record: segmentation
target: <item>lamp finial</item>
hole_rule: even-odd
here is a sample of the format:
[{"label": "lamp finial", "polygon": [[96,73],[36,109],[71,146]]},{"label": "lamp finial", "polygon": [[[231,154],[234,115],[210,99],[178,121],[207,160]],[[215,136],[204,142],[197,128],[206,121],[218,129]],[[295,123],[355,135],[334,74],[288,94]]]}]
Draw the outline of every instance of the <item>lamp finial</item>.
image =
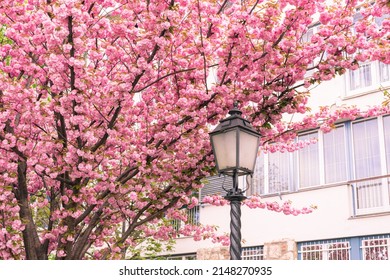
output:
[{"label": "lamp finial", "polygon": [[229,113],[231,116],[236,115],[242,115],[242,112],[238,109],[238,105],[239,103],[236,99],[233,104],[233,109],[230,110]]}]

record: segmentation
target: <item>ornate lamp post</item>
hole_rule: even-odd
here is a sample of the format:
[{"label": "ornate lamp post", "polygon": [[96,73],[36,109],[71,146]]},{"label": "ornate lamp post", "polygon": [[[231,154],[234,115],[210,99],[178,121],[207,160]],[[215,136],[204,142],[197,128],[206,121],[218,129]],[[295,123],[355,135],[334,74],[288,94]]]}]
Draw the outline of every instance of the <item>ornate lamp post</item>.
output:
[{"label": "ornate lamp post", "polygon": [[230,201],[231,209],[230,214],[231,218],[230,225],[230,256],[232,260],[241,260],[241,202],[246,199],[243,193],[244,191],[238,188],[238,176],[247,175],[252,175],[256,160],[259,144],[260,134],[254,130],[249,122],[241,117],[242,113],[237,107],[236,102],[233,109],[229,111],[230,116],[220,121],[220,123],[210,134],[211,142],[218,173],[233,177],[233,188],[228,190],[224,198]]}]

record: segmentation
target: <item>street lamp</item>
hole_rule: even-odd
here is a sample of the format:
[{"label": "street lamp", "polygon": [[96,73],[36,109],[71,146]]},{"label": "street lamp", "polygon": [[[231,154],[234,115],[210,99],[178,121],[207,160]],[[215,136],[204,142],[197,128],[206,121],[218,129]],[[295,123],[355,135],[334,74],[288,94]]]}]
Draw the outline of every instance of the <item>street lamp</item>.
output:
[{"label": "street lamp", "polygon": [[242,113],[237,107],[236,102],[233,109],[229,111],[230,116],[220,121],[220,123],[210,134],[211,142],[217,169],[219,174],[230,176],[233,178],[233,188],[228,190],[224,198],[230,202],[231,208],[230,214],[231,218],[230,225],[230,258],[233,260],[241,260],[241,202],[246,199],[242,191],[238,186],[238,176],[247,175],[253,175],[259,144],[260,134],[254,130],[249,121],[241,117]]}]

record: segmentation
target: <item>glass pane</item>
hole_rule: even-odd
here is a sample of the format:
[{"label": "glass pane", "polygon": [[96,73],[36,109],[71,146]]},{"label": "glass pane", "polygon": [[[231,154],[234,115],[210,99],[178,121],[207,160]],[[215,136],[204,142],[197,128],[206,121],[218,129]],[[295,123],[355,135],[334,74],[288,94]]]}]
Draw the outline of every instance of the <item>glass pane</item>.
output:
[{"label": "glass pane", "polygon": [[263,258],[263,247],[261,246],[258,246],[254,247],[242,248],[242,260],[262,260]]},{"label": "glass pane", "polygon": [[313,37],[314,31],[314,27],[310,28],[309,28],[306,33],[305,32],[302,36],[302,40],[305,44],[306,43],[310,42],[312,35]]},{"label": "glass pane", "polygon": [[[390,173],[390,116],[387,116],[383,118],[384,128],[385,146],[386,157],[387,169],[389,175]],[[389,202],[390,200],[390,178],[388,178],[387,186],[388,188],[389,198]]]},{"label": "glass pane", "polygon": [[239,148],[239,166],[243,168],[245,168],[251,171],[254,170],[255,161],[256,161],[257,154],[259,143],[258,139],[259,139],[256,135],[250,134],[240,130],[239,135],[240,133]]},{"label": "glass pane", "polygon": [[383,193],[382,182],[381,178],[376,180],[365,180],[362,182],[358,182],[356,186],[357,194],[357,208],[360,209],[371,208],[383,206],[383,198],[382,200]]},{"label": "glass pane", "polygon": [[289,171],[290,167],[289,160],[289,153],[274,152],[269,154],[269,174],[268,172],[269,180],[269,193],[275,193],[283,191],[289,190]]},{"label": "glass pane", "polygon": [[335,129],[328,133],[324,134],[324,155],[325,177],[325,182],[330,183],[339,182],[347,180],[346,150],[345,146],[344,135],[344,126]]},{"label": "glass pane", "polygon": [[323,260],[323,249],[321,244],[317,245],[305,245],[301,247],[302,259],[303,260]]},{"label": "glass pane", "polygon": [[355,174],[356,179],[364,178],[373,176],[377,176],[381,174],[381,170],[380,155],[379,145],[378,126],[377,119],[372,119],[364,121],[361,122],[353,123],[353,136],[354,152]]},{"label": "glass pane", "polygon": [[385,133],[385,140],[386,158],[387,168],[387,172],[390,173],[390,116],[387,116],[383,118],[383,129]]},{"label": "glass pane", "polygon": [[371,63],[367,63],[369,64],[364,64],[362,65],[357,69],[349,72],[350,78],[350,90],[353,90],[367,87],[372,85],[372,82]]},{"label": "glass pane", "polygon": [[[300,187],[306,187],[318,185],[320,184],[319,165],[319,152],[318,143],[314,143],[316,144],[311,144],[300,150],[299,151],[299,169]],[[297,137],[300,142],[301,141],[307,140],[318,137],[318,132],[308,134]]]},{"label": "glass pane", "polygon": [[350,255],[349,251],[350,251],[349,247],[349,242],[338,242],[336,243],[332,243],[328,244],[328,260],[348,260],[350,259]]},{"label": "glass pane", "polygon": [[223,169],[236,166],[236,130],[232,130],[225,133],[223,133],[212,136],[213,146],[215,154],[214,156],[217,158],[218,167],[220,170]]},{"label": "glass pane", "polygon": [[390,81],[390,68],[389,64],[385,64],[381,62],[379,62],[380,80],[381,83]]},{"label": "glass pane", "polygon": [[367,260],[388,260],[389,258],[388,245],[388,239],[374,239],[372,240],[363,240],[363,247],[364,259]]},{"label": "glass pane", "polygon": [[264,155],[262,152],[257,158],[254,172],[253,176],[253,180],[251,188],[248,191],[247,195],[256,195],[263,194],[264,192]]}]

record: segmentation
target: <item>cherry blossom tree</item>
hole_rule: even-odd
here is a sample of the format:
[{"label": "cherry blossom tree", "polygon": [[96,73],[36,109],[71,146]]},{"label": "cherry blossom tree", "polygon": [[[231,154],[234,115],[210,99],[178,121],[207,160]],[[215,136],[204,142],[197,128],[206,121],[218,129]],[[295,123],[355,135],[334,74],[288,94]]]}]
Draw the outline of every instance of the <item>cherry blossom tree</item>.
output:
[{"label": "cherry blossom tree", "polygon": [[[306,103],[310,95],[310,86],[342,74],[348,69],[356,69],[361,61],[374,60],[390,63],[389,40],[390,20],[384,19],[379,27],[374,19],[389,13],[389,1],[340,1],[282,0],[276,1],[238,0],[1,0],[0,7],[1,41],[0,50],[0,259],[81,259],[85,258],[106,259],[122,258],[128,248],[135,248],[145,239],[170,240],[176,236],[169,219],[186,219],[183,207],[191,208],[198,204],[196,193],[202,186],[202,178],[215,173],[208,132],[238,100],[245,115],[263,136],[263,142],[275,141],[287,147],[297,130],[319,125],[314,114],[298,124],[285,124],[281,117],[286,114],[307,113]],[[295,209],[289,204],[265,204],[255,197],[246,201],[249,207],[258,207],[294,215],[308,213],[311,209]],[[218,239],[212,226],[187,225],[181,232],[196,239],[207,238]],[[363,112],[348,108],[331,116],[325,108],[317,114],[327,118],[328,127],[339,116],[353,117]],[[321,24],[319,32],[305,40],[309,27],[317,22]],[[218,197],[208,197],[207,203],[221,204],[226,203]],[[358,7],[362,16],[356,24],[353,17]],[[385,113],[385,109],[377,108],[369,114]]]}]

